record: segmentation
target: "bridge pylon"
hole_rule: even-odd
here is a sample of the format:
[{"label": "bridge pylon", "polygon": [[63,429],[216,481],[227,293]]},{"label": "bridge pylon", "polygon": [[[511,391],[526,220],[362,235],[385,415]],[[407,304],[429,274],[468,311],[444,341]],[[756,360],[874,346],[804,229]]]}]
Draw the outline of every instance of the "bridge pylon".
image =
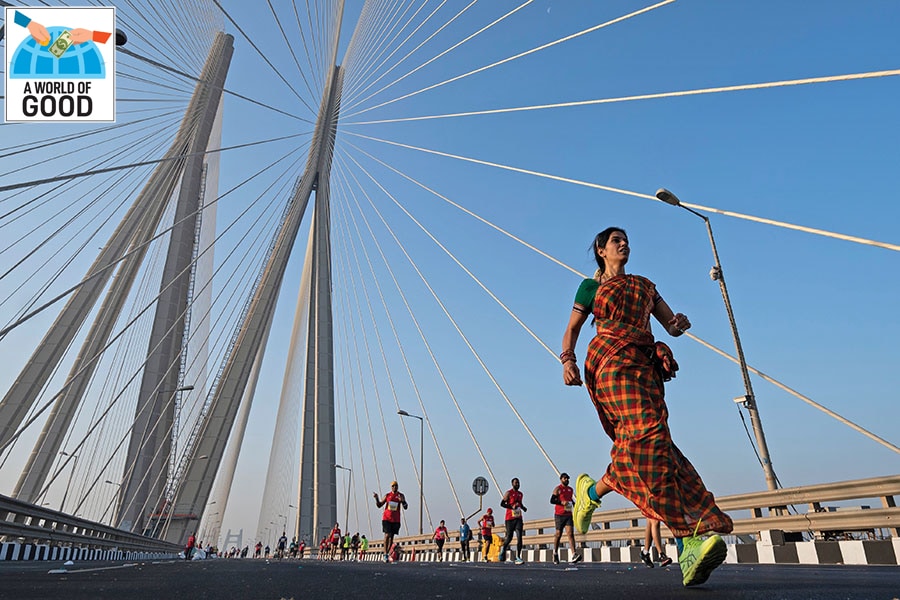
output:
[{"label": "bridge pylon", "polygon": [[[332,309],[331,304],[330,176],[343,80],[343,68],[335,66],[338,42],[336,34],[331,55],[331,69],[326,81],[305,169],[295,188],[282,223],[245,313],[226,362],[207,403],[208,409],[184,458],[185,472],[176,478],[177,490],[171,512],[184,518],[172,519],[163,535],[167,541],[179,542],[198,529],[200,516],[207,505],[241,401],[251,403],[255,381],[248,386],[267,339],[284,276],[310,197],[315,192],[312,229],[313,241],[309,297],[310,301],[307,346],[307,365],[301,438],[300,490],[298,504],[298,534],[301,539],[316,539],[321,529],[334,523],[337,515],[336,495]],[[342,1],[336,27],[340,26],[343,7]],[[217,496],[216,510],[225,511]]]}]

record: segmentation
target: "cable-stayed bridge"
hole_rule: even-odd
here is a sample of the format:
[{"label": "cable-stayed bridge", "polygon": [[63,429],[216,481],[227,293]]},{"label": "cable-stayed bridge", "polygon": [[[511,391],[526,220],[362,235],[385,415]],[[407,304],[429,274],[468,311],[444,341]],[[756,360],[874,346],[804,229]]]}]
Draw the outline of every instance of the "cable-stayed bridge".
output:
[{"label": "cable-stayed bridge", "polygon": [[713,261],[704,229],[695,217],[657,200],[655,189],[668,186],[690,208],[711,219],[775,472],[785,487],[896,473],[894,346],[898,323],[891,310],[897,268],[896,207],[884,201],[897,155],[895,98],[899,72],[881,14],[872,7],[834,7],[814,16],[739,5],[729,10],[681,2],[394,2],[159,3],[152,11],[119,5],[118,26],[129,39],[118,51],[118,121],[112,126],[2,124],[3,326],[2,475],[5,495],[178,544],[194,530],[205,540],[222,540],[225,530],[245,528],[245,539],[273,540],[282,530],[315,541],[337,520],[377,534],[379,517],[370,496],[396,478],[414,505],[404,530],[428,529],[478,508],[468,490],[474,476],[485,476],[498,497],[516,475],[533,507],[542,506],[559,472],[599,472],[609,449],[584,390],[564,388],[556,355],[576,287],[593,269],[587,249],[595,232],[613,223],[627,228],[635,251],[629,268],[654,280],[669,303],[693,318],[692,335],[672,344],[683,369],[667,391],[674,437],[718,495],[766,488],[747,404],[732,401],[746,393],[721,295],[706,274]]}]

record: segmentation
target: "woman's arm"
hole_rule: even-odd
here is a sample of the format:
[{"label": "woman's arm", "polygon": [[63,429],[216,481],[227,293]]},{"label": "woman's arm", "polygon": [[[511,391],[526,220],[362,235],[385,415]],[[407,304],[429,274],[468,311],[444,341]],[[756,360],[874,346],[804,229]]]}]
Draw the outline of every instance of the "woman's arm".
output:
[{"label": "woman's arm", "polygon": [[660,297],[652,312],[653,315],[672,337],[678,337],[691,327],[689,319],[682,313],[674,313],[665,301]]},{"label": "woman's arm", "polygon": [[563,377],[565,385],[578,386],[582,385],[582,381],[580,375],[577,360],[574,355],[574,349],[576,345],[580,330],[587,318],[589,313],[587,309],[579,304],[575,304],[568,323],[566,327],[562,341],[562,350],[561,359],[563,362]]}]

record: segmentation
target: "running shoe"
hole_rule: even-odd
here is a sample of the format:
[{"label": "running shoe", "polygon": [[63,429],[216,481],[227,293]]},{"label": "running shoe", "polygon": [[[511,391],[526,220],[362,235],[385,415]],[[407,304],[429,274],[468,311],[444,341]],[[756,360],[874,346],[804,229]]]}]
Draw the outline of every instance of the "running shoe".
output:
[{"label": "running shoe", "polygon": [[569,564],[574,564],[572,565],[579,563],[583,560],[583,555],[579,553],[575,553],[569,560]]},{"label": "running shoe", "polygon": [[673,561],[672,559],[668,557],[664,554],[660,554],[659,558],[660,560],[660,566],[663,567],[669,566]]},{"label": "running shoe", "polygon": [[641,551],[640,554],[641,561],[649,568],[654,568],[655,566],[653,562],[652,557],[650,553]]},{"label": "running shoe", "polygon": [[679,558],[679,562],[683,575],[683,583],[685,587],[702,584],[707,580],[712,571],[725,561],[727,553],[727,548],[723,539],[718,535],[713,535],[705,539],[698,536],[694,536],[684,539],[684,549]]},{"label": "running shoe", "polygon": [[389,556],[388,554],[384,554],[383,557],[383,562],[388,563],[389,561]]},{"label": "running shoe", "polygon": [[575,502],[573,513],[574,528],[581,534],[587,533],[590,526],[592,514],[600,505],[600,501],[594,501],[590,497],[587,491],[597,483],[588,475],[583,473],[578,476],[576,481]]},{"label": "running shoe", "polygon": [[557,553],[555,552],[554,551],[552,558],[553,565],[554,564],[559,564],[559,558]]},{"label": "running shoe", "polygon": [[524,564],[524,560],[520,557],[517,557],[514,562],[514,564],[519,565]]}]

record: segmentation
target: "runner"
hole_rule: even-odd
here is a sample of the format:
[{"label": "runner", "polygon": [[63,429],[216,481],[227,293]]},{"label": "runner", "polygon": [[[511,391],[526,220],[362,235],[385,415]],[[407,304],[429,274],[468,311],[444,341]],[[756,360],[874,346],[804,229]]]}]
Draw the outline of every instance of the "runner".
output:
[{"label": "runner", "polygon": [[286,549],[287,541],[286,533],[283,531],[278,541],[277,545],[276,558],[280,561],[283,557]]},{"label": "runner", "polygon": [[194,533],[191,533],[188,539],[184,552],[186,560],[191,560],[192,554],[196,543],[196,539]]},{"label": "runner", "polygon": [[186,560],[191,560],[192,553],[196,542],[194,533],[191,533],[188,539],[184,552]]},{"label": "runner", "polygon": [[350,552],[349,561],[357,561],[359,552],[360,541],[360,537],[357,531],[352,537],[350,543]]},{"label": "runner", "polygon": [[401,508],[405,510],[408,509],[408,505],[403,494],[399,492],[397,481],[391,481],[391,491],[385,494],[384,498],[380,499],[377,493],[373,492],[373,496],[376,502],[377,508],[385,507],[382,519],[382,524],[384,535],[384,547],[385,553],[383,558],[384,562],[389,562],[389,553],[393,543],[394,536],[399,532],[401,519]]},{"label": "runner", "polygon": [[443,561],[443,547],[445,542],[449,537],[449,533],[445,525],[445,521],[441,520],[439,525],[435,530],[431,539],[437,545],[438,559],[439,563]]},{"label": "runner", "polygon": [[505,517],[506,535],[499,557],[500,562],[504,562],[512,538],[512,534],[515,533],[517,538],[517,549],[516,553],[515,564],[520,565],[524,563],[522,556],[523,543],[522,539],[523,531],[523,527],[522,512],[528,510],[522,503],[523,494],[519,491],[520,483],[518,477],[511,480],[512,488],[505,493],[501,501],[501,506],[507,509]]},{"label": "runner", "polygon": [[644,548],[641,552],[641,559],[644,564],[652,569],[655,566],[652,558],[652,546],[656,547],[658,554],[661,568],[670,565],[673,561],[665,553],[661,540],[660,521],[655,519],[648,518],[645,530],[645,541]]},{"label": "runner", "polygon": [[363,534],[360,541],[360,545],[359,560],[363,560],[368,550],[369,542],[365,534]]},{"label": "runner", "polygon": [[392,563],[396,563],[400,562],[403,551],[401,546],[399,542],[392,544],[389,554],[389,561]]},{"label": "runner", "polygon": [[329,555],[328,554],[330,560],[334,560],[342,539],[341,531],[337,522],[335,524],[328,537]]},{"label": "runner", "polygon": [[562,343],[563,380],[566,385],[579,386],[583,384],[574,351],[581,328],[591,315],[596,332],[588,347],[584,381],[604,430],[613,442],[610,464],[597,480],[582,472],[576,480],[573,519],[575,527],[582,534],[589,529],[592,514],[606,494],[615,491],[634,503],[646,517],[664,522],[675,537],[685,587],[702,584],[727,557],[727,547],[719,533],[731,533],[733,520],[719,508],[694,467],[673,442],[669,428],[664,383],[674,377],[678,367],[668,345],[655,341],[650,323],[651,314],[672,337],[679,337],[692,326],[688,317],[681,313],[674,313],[649,279],[624,272],[631,252],[627,235],[622,228],[609,227],[595,237],[593,249],[598,268],[593,278],[584,280],[579,287]]},{"label": "runner", "polygon": [[490,548],[492,541],[492,529],[495,524],[494,518],[492,512],[492,508],[488,507],[485,514],[478,522],[481,529],[481,534],[485,544],[483,552],[483,558],[484,562],[489,562],[489,557]]},{"label": "runner", "polygon": [[345,534],[342,539],[340,556],[340,560],[343,561],[348,558],[350,551],[352,537],[348,530]]},{"label": "runner", "polygon": [[582,560],[582,555],[578,553],[574,537],[572,511],[574,503],[574,490],[569,485],[569,475],[565,472],[560,475],[560,484],[554,488],[550,500],[551,504],[555,505],[555,526],[556,530],[554,542],[553,557],[553,564],[559,564],[559,558],[558,553],[562,534],[565,529],[570,545],[571,551],[569,563],[576,564]]},{"label": "runner", "polygon": [[461,552],[461,559],[465,562],[470,560],[470,554],[469,543],[472,538],[472,531],[465,518],[461,518],[459,533],[459,537]]}]

